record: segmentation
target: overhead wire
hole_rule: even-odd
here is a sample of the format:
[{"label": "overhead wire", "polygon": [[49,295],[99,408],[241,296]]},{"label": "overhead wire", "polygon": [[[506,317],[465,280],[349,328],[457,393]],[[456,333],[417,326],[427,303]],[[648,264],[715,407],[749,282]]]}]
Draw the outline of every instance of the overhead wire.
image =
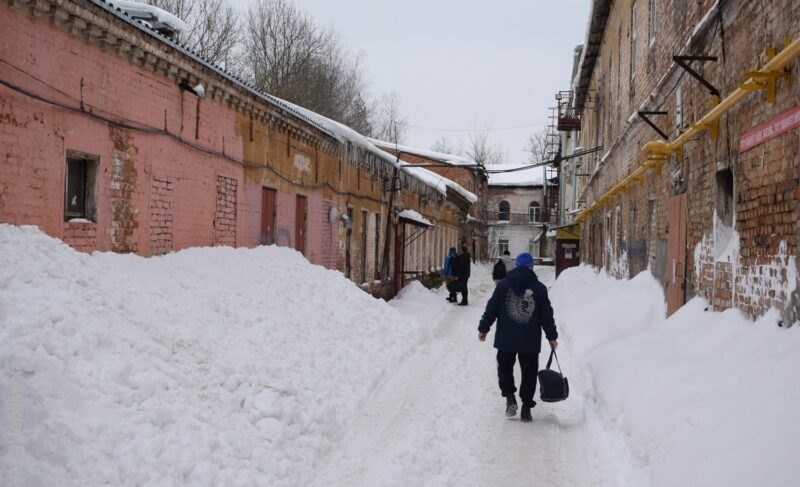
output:
[{"label": "overhead wire", "polygon": [[[238,159],[223,152],[216,151],[188,141],[177,135],[163,129],[156,128],[101,110],[108,114],[131,123],[126,123],[77,107],[66,104],[29,91],[0,78],[0,85],[4,86],[11,90],[43,103],[90,117],[116,127],[156,135],[167,136],[175,141],[192,149],[215,157],[219,157],[246,168],[268,170],[284,181],[295,186],[310,189],[326,187],[336,194],[374,202],[380,204],[384,201],[372,197],[341,190],[326,181],[322,183],[311,184],[302,182],[298,182],[269,165],[256,163]],[[59,93],[75,101],[80,101],[63,92],[30,74],[23,71],[4,60],[0,59],[5,63]]]}]

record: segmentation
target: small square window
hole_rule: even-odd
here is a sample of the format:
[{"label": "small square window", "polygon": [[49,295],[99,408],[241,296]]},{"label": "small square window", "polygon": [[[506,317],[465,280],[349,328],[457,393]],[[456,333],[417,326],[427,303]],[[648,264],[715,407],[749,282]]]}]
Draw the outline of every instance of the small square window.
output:
[{"label": "small square window", "polygon": [[84,219],[90,221],[96,221],[97,199],[97,158],[76,153],[68,152],[66,163],[64,220],[67,221],[75,219]]}]

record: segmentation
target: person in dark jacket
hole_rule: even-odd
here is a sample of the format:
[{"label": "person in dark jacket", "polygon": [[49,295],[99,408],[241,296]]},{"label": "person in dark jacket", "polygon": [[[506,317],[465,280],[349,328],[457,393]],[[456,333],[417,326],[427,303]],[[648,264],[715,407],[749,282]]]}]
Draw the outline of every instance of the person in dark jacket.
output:
[{"label": "person in dark jacket", "polygon": [[493,267],[493,272],[492,277],[496,285],[500,280],[505,278],[508,272],[510,272],[515,266],[514,259],[512,259],[508,250],[505,250]]},{"label": "person in dark jacket", "polygon": [[497,328],[495,333],[494,346],[497,350],[497,365],[499,385],[502,394],[506,399],[506,416],[514,416],[517,410],[516,389],[513,373],[515,362],[518,357],[521,371],[520,396],[522,404],[520,419],[526,422],[531,421],[531,410],[535,405],[534,396],[538,370],[538,357],[541,347],[541,337],[543,329],[552,349],[556,349],[558,335],[546,287],[538,279],[533,270],[533,257],[528,253],[521,253],[515,259],[516,267],[508,273],[505,279],[499,282],[486,306],[478,328],[480,341],[484,341],[493,323],[497,320]]},{"label": "person in dark jacket", "polygon": [[453,266],[453,272],[456,279],[456,290],[462,294],[462,300],[458,304],[462,306],[468,305],[468,280],[470,276],[471,262],[471,258],[466,245],[462,245],[460,254],[455,258]]},{"label": "person in dark jacket", "polygon": [[457,296],[453,271],[453,267],[454,261],[457,257],[456,247],[452,247],[449,249],[449,253],[445,258],[443,268],[443,275],[446,282],[446,286],[449,293],[447,301],[452,302],[457,302]]}]

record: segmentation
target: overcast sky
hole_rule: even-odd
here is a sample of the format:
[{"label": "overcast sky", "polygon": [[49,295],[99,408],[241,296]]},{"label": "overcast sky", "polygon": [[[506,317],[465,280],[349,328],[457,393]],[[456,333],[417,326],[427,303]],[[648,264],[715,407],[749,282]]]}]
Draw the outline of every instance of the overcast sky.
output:
[{"label": "overcast sky", "polygon": [[405,140],[406,145],[429,149],[436,139],[446,135],[456,147],[459,138],[466,142],[475,125],[491,127],[490,140],[501,145],[509,163],[527,163],[526,138],[533,132],[542,130],[548,121],[549,107],[554,105],[556,92],[569,89],[574,47],[584,42],[591,0],[414,0],[394,1],[366,0],[294,0],[296,5],[310,14],[322,26],[332,25],[350,51],[361,55],[372,96],[395,91],[400,97],[400,110],[411,126]]}]

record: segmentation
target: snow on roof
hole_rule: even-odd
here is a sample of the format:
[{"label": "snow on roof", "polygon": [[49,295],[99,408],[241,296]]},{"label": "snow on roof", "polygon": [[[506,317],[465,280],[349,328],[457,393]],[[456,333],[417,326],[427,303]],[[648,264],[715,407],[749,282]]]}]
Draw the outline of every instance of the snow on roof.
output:
[{"label": "snow on roof", "polygon": [[477,195],[467,190],[457,183],[451,180],[444,178],[445,183],[448,187],[457,192],[468,201],[472,204],[476,203],[478,199]]},{"label": "snow on roof", "polygon": [[[325,133],[335,138],[341,142],[348,141],[378,156],[391,165],[396,166],[396,157],[378,148],[359,133],[344,125],[300,106],[266,93],[258,91],[255,87],[234,76],[215,65],[208,62],[178,43],[155,32],[148,31],[161,41],[175,48],[223,76],[234,84],[239,86],[258,97],[289,112]],[[132,12],[139,11],[145,13],[151,13],[156,19],[177,31],[188,29],[187,25],[182,20],[168,12],[146,4],[125,0],[117,0],[113,2],[102,0],[92,0],[92,2],[110,11],[122,19],[127,21],[138,28],[142,29],[142,23],[134,21]],[[426,178],[418,174],[409,174],[425,184],[432,187],[441,193],[446,195],[446,188],[431,178]],[[120,12],[128,13],[127,17],[123,16]]]},{"label": "snow on roof", "polygon": [[[446,196],[447,186],[445,179],[441,176],[423,168],[417,168],[413,171],[407,170],[414,167],[414,165],[402,160],[399,163],[402,170],[413,177],[417,178],[427,185],[435,189]],[[390,154],[383,152],[388,155]]]},{"label": "snow on roof", "polygon": [[145,18],[150,17],[167,26],[174,31],[179,33],[188,31],[189,27],[185,22],[173,14],[162,9],[148,4],[126,0],[109,0],[109,4],[117,7],[126,12],[133,18]]},{"label": "snow on roof", "polygon": [[378,147],[385,149],[391,149],[443,162],[454,165],[469,165],[474,166],[478,164],[475,161],[468,158],[456,155],[444,153],[412,147],[404,145],[399,145],[389,142],[371,138],[368,138],[369,141]]},{"label": "snow on roof", "polygon": [[399,218],[409,220],[420,224],[426,226],[433,227],[434,225],[428,220],[423,216],[415,210],[406,209],[401,211],[398,215]]},{"label": "snow on roof", "polygon": [[478,198],[475,194],[465,189],[457,183],[445,177],[427,169],[423,166],[420,166],[406,162],[401,160],[401,164],[406,173],[417,175],[419,177],[423,177],[437,183],[437,185],[443,185],[455,192],[459,193],[461,196],[472,204],[476,203]]},{"label": "snow on roof", "polygon": [[[412,164],[401,160],[398,165],[397,157],[379,148],[371,142],[371,140],[345,125],[290,102],[268,95],[274,99],[285,105],[288,109],[296,111],[327,129],[333,136],[341,141],[348,141],[378,156],[390,165],[404,168]],[[410,175],[428,186],[446,196],[446,183],[442,177],[430,171],[405,171]],[[453,184],[452,181],[446,180]]]},{"label": "snow on roof", "polygon": [[524,170],[520,170],[511,172],[494,173],[490,172],[500,170],[506,171],[523,167],[530,166],[530,164],[492,164],[487,167],[490,186],[542,186],[544,181],[543,168],[540,166]]},{"label": "snow on roof", "polygon": [[[371,143],[377,147],[383,149],[390,149],[417,155],[424,157],[441,161],[455,166],[460,165],[477,165],[475,161],[459,156],[420,149],[408,146],[400,145],[372,138],[365,138]],[[478,198],[475,194],[467,190],[457,183],[447,178],[427,169],[423,166],[406,162],[401,160],[402,165],[408,174],[416,173],[435,181],[444,183],[449,188],[463,197],[472,204],[476,203]],[[410,166],[414,168],[414,171],[409,171]]]}]

